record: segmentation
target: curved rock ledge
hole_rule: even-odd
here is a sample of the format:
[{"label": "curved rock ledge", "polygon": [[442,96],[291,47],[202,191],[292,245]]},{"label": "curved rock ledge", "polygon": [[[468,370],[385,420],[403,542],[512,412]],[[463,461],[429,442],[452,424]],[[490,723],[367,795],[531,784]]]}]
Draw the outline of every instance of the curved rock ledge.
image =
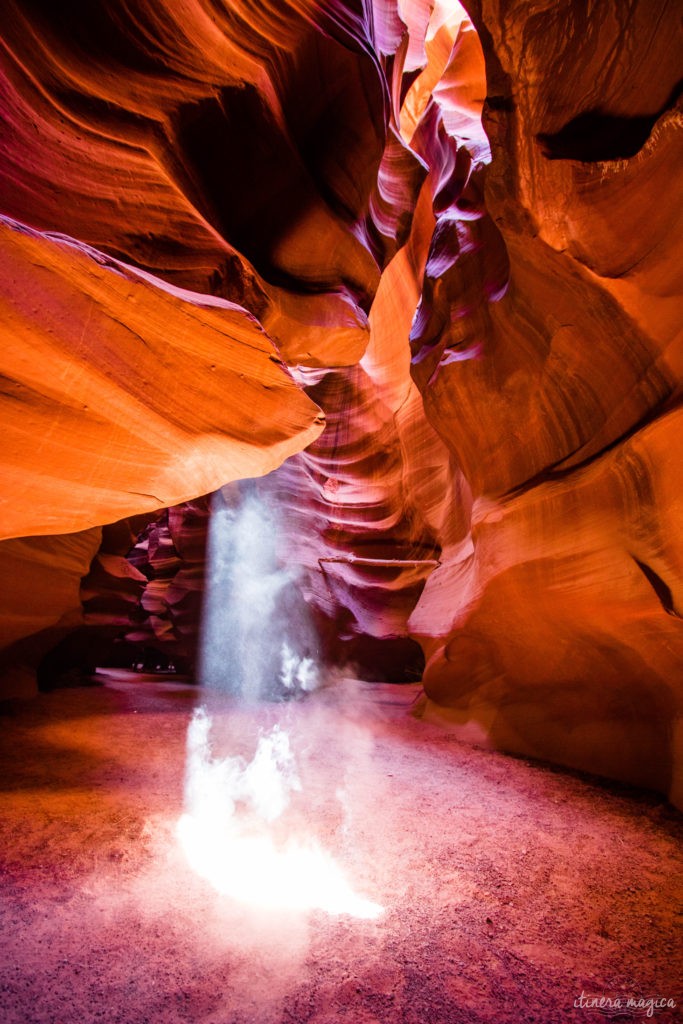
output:
[{"label": "curved rock ledge", "polygon": [[0,162],[3,486],[0,558],[21,584],[8,590],[5,669],[33,662],[80,620],[67,659],[118,634],[191,660],[197,634],[209,493],[243,477],[280,510],[282,561],[293,566],[328,658],[354,658],[371,673],[411,676],[416,640],[425,656],[423,713],[447,717],[462,737],[663,790],[682,803],[683,553],[679,459],[683,224],[672,177],[681,160],[681,23],[675,0],[552,5],[531,0],[467,0],[466,5],[418,0],[289,0],[276,4],[106,0],[54,9],[35,0],[8,0],[0,56]]}]

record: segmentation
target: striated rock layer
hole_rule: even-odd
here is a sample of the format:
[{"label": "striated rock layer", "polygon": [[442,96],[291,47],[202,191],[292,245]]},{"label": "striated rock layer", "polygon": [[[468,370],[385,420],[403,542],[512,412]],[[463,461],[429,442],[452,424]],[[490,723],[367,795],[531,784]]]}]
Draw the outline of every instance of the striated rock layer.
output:
[{"label": "striated rock layer", "polygon": [[682,214],[672,178],[681,161],[681,24],[674,0],[546,4],[530,0],[436,0],[290,0],[276,4],[104,0],[55,10],[37,0],[9,0],[0,51],[0,298],[3,327],[1,563],[8,585],[4,600],[5,690],[40,656],[43,680],[99,656],[119,637],[119,657],[148,649],[188,667],[195,657],[205,576],[206,494],[234,480],[263,476],[255,490],[279,512],[281,561],[295,572],[329,659],[356,661],[371,676],[410,677],[425,659],[421,713],[447,717],[464,738],[661,789],[682,803],[683,558],[680,447]]},{"label": "striated rock layer", "polygon": [[[485,200],[477,221],[460,219],[457,200],[450,208],[461,250],[427,287],[413,333],[413,373],[423,395],[426,411],[472,491],[471,520],[430,579],[410,623],[428,653],[424,684],[427,697],[477,740],[661,788],[682,800],[680,745],[683,593],[680,478],[681,286],[681,208],[669,191],[671,170],[680,164],[683,119],[676,103],[682,33],[675,4],[635,4],[626,15],[611,4],[595,6],[481,3],[470,5],[486,55],[488,94],[484,119],[493,157],[476,192]],[[434,257],[443,245],[435,234]]]}]

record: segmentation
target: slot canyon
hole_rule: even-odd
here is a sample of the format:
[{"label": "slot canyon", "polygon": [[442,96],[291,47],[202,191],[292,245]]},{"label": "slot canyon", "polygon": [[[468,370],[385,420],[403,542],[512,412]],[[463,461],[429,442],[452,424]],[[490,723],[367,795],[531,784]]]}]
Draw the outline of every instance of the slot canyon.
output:
[{"label": "slot canyon", "polygon": [[683,10],[674,0],[230,0],[4,0],[0,32],[0,298],[1,322],[0,657],[1,781],[0,1020],[9,1024],[504,1024],[680,1018],[683,995],[683,329]]}]

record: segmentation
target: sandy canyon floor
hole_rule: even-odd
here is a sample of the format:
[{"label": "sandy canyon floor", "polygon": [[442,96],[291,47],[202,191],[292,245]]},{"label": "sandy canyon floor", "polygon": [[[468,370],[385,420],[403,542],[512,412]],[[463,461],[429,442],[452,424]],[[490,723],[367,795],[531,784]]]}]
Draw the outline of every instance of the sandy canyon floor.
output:
[{"label": "sandy canyon floor", "polygon": [[[212,710],[223,751],[251,756],[258,731],[278,723],[289,734],[302,785],[289,827],[315,837],[338,861],[356,891],[384,907],[376,920],[252,907],[218,894],[189,868],[174,833],[182,809],[187,726],[201,693],[191,687],[112,681],[106,686],[63,691],[2,705],[0,853],[0,1018],[4,1024],[169,1024],[180,1021],[207,1024],[478,1024],[605,1020],[605,1011],[584,1002],[593,998],[675,1000],[677,1006],[653,1014],[658,1021],[682,1019],[683,818],[656,796],[463,745],[443,727],[410,716],[417,688],[344,682],[298,703],[261,705],[250,710],[219,701]],[[644,1003],[618,1019],[647,1019]]]}]

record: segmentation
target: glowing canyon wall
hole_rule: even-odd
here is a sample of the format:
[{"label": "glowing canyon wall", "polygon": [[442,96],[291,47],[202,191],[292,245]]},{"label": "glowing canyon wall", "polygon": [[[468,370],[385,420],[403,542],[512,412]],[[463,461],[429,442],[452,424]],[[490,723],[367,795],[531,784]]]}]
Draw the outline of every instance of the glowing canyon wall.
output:
[{"label": "glowing canyon wall", "polygon": [[425,653],[423,714],[443,716],[465,738],[660,789],[682,803],[683,685],[680,431],[682,213],[675,179],[682,155],[679,71],[683,46],[678,4],[665,1],[469,0],[466,10],[441,0],[301,0],[255,5],[247,0],[101,0],[58,7],[35,0],[8,0],[2,26],[0,168],[2,359],[1,666],[8,694],[52,665],[92,664],[115,637],[192,662],[204,580],[208,492],[247,477],[280,513],[282,560],[296,566],[302,595],[314,614],[327,655],[407,678]]}]

